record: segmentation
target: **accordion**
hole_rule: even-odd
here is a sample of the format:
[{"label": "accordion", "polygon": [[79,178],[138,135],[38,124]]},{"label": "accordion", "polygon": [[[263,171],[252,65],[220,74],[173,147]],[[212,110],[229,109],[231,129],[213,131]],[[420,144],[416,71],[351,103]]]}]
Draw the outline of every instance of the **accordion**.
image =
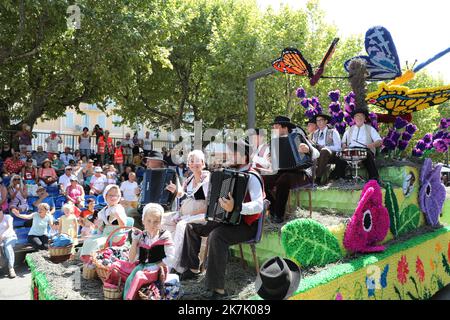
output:
[{"label": "accordion", "polygon": [[[235,225],[241,224],[241,215],[242,205],[247,189],[249,178],[249,174],[244,172],[240,172],[228,169],[220,169],[211,173],[208,195],[206,219],[211,221],[215,221]],[[222,197],[227,197],[230,192],[234,200],[234,207],[232,212],[226,212],[221,206],[218,199]]]},{"label": "accordion", "polygon": [[302,169],[306,169],[312,165],[312,159],[310,155],[301,153],[298,150],[300,143],[306,143],[304,136],[297,132],[291,132],[288,136],[284,137],[276,137],[272,138],[271,143],[272,167],[274,171],[283,170]]},{"label": "accordion", "polygon": [[157,203],[161,205],[165,210],[169,210],[171,207],[176,195],[165,189],[170,182],[176,184],[176,180],[177,176],[175,170],[167,168],[163,168],[161,169],[148,169],[144,172],[139,202],[139,206],[142,207],[149,203]]}]

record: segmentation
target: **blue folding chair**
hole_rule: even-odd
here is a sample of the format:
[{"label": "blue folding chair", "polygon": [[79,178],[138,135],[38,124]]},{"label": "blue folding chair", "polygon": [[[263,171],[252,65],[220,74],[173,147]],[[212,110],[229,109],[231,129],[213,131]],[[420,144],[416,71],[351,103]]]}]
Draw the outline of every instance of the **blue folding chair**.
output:
[{"label": "blue folding chair", "polygon": [[8,187],[10,183],[11,177],[12,176],[5,176],[4,178],[3,176],[3,180],[2,182],[4,186]]},{"label": "blue folding chair", "polygon": [[56,197],[60,195],[60,191],[59,186],[48,186],[46,187],[47,193],[51,196]]},{"label": "blue folding chair", "polygon": [[62,207],[66,202],[67,200],[65,196],[59,196],[55,199],[54,203],[55,201],[55,208],[58,209],[62,208]]},{"label": "blue folding chair", "polygon": [[61,210],[56,210],[53,216],[54,216],[54,220],[58,220],[62,215],[64,215],[63,211]]},{"label": "blue folding chair", "polygon": [[36,196],[30,196],[27,198],[27,202],[29,209],[29,210],[34,211],[38,209],[33,206],[33,203],[40,198]]},{"label": "blue folding chair", "polygon": [[28,234],[31,228],[22,227],[14,230],[16,234],[18,239],[17,240],[16,245],[24,245],[28,243]]},{"label": "blue folding chair", "polygon": [[98,195],[96,201],[97,204],[102,206],[106,206],[107,205],[105,200],[103,196],[104,195]]}]

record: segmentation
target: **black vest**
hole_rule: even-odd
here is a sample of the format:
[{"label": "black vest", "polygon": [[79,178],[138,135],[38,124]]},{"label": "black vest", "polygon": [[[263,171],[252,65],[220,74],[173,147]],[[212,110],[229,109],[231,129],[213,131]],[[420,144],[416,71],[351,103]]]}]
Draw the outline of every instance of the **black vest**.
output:
[{"label": "black vest", "polygon": [[[148,263],[155,263],[159,262],[166,257],[164,249],[164,244],[153,246],[149,249],[140,246],[139,249],[139,263],[143,264]],[[143,237],[143,241],[144,240],[146,236],[144,233]]]}]

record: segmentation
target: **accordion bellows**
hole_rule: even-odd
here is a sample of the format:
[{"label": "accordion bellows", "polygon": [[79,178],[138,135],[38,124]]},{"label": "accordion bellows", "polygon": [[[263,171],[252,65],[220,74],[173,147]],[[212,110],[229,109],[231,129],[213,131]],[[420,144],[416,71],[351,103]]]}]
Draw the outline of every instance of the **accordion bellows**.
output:
[{"label": "accordion bellows", "polygon": [[[241,220],[241,216],[242,204],[244,201],[245,196],[249,179],[249,174],[244,172],[235,171],[230,169],[220,169],[211,173],[208,200],[208,207],[206,216],[207,220],[236,225],[240,224]],[[224,197],[228,197],[229,192],[233,196],[234,202],[234,207],[232,212],[227,212],[219,205],[219,198]]]}]

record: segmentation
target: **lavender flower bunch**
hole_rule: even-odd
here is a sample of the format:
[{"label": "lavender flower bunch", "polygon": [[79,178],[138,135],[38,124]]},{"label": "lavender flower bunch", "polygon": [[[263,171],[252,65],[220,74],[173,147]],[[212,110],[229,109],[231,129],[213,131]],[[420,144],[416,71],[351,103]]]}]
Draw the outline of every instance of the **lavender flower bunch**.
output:
[{"label": "lavender flower bunch", "polygon": [[435,151],[439,153],[444,153],[448,151],[450,146],[450,133],[448,130],[450,127],[450,118],[441,118],[437,131],[434,134],[430,133],[425,134],[423,138],[418,141],[413,151],[413,156],[420,157],[428,155],[430,152]]},{"label": "lavender flower bunch", "polygon": [[389,155],[399,156],[407,147],[414,134],[417,130],[417,128],[414,124],[410,123],[402,118],[397,116],[393,128],[390,128],[388,134],[383,140],[383,146],[384,150],[388,151]]}]

